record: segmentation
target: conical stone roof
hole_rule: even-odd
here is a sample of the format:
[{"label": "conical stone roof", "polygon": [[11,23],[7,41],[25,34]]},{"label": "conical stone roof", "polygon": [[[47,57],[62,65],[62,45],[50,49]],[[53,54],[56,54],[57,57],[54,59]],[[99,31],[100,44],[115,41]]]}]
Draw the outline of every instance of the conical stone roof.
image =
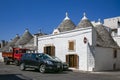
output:
[{"label": "conical stone roof", "polygon": [[23,48],[28,48],[26,49],[34,50],[35,49],[34,44],[34,38],[32,38],[28,43],[23,46]]},{"label": "conical stone roof", "polygon": [[101,47],[105,47],[118,48],[119,47],[116,42],[115,42],[110,34],[106,29],[105,26],[101,25],[103,24],[99,24],[95,26],[96,32],[97,34],[96,45]]},{"label": "conical stone roof", "polygon": [[80,28],[84,28],[88,27],[93,26],[89,19],[87,18],[85,12],[84,15],[80,22],[78,24],[76,28],[76,29]]},{"label": "conical stone roof", "polygon": [[10,48],[15,46],[15,44],[20,38],[17,34],[16,37],[12,40],[9,42],[8,43],[5,47],[3,47],[2,51],[8,51]]},{"label": "conical stone roof", "polygon": [[67,31],[75,29],[76,26],[75,25],[70,19],[68,16],[67,12],[66,14],[66,17],[64,19],[60,24],[58,27],[58,30],[61,32]]},{"label": "conical stone roof", "polygon": [[16,46],[23,45],[24,45],[30,41],[33,37],[29,31],[27,29],[22,36],[20,38],[15,44]]}]

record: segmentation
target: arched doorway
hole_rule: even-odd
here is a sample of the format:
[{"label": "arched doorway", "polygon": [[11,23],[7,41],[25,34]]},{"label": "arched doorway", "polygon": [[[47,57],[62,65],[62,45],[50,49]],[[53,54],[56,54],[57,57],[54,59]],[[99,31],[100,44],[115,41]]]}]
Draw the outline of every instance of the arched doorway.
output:
[{"label": "arched doorway", "polygon": [[55,56],[55,46],[45,46],[44,49],[44,53],[45,53],[51,56]]},{"label": "arched doorway", "polygon": [[69,67],[75,68],[79,68],[79,56],[76,54],[69,54],[67,55],[66,56],[66,61],[69,65]]}]

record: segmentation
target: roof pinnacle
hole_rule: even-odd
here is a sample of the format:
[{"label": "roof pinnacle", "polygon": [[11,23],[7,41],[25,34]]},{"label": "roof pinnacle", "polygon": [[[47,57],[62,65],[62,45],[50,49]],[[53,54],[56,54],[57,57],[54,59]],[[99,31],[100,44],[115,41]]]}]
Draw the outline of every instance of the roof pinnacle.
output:
[{"label": "roof pinnacle", "polygon": [[71,18],[68,17],[68,13],[66,11],[66,16],[64,20],[69,20]]},{"label": "roof pinnacle", "polygon": [[84,11],[82,20],[87,19],[86,14]]},{"label": "roof pinnacle", "polygon": [[19,34],[16,34],[16,37],[19,37]]},{"label": "roof pinnacle", "polygon": [[100,25],[101,23],[101,19],[99,17],[97,24]]},{"label": "roof pinnacle", "polygon": [[29,30],[30,29],[26,28],[25,32],[28,32]]}]

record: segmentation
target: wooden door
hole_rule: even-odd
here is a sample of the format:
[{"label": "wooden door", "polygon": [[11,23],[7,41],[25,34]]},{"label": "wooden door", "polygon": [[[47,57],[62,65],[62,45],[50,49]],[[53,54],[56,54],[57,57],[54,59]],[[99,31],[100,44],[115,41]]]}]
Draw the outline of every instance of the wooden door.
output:
[{"label": "wooden door", "polygon": [[74,54],[68,54],[70,55],[66,55],[66,61],[69,65],[69,67],[78,68],[79,63],[79,59],[78,55]]}]

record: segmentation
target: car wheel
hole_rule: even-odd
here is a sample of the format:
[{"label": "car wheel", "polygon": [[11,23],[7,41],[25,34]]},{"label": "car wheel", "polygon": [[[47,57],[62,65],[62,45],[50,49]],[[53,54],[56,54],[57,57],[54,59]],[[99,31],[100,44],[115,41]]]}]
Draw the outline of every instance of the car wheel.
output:
[{"label": "car wheel", "polygon": [[26,64],[22,63],[20,65],[20,70],[23,70],[21,71],[25,70],[25,65]]},{"label": "car wheel", "polygon": [[45,65],[43,63],[41,66],[40,64],[39,70],[41,73],[45,73]]}]

